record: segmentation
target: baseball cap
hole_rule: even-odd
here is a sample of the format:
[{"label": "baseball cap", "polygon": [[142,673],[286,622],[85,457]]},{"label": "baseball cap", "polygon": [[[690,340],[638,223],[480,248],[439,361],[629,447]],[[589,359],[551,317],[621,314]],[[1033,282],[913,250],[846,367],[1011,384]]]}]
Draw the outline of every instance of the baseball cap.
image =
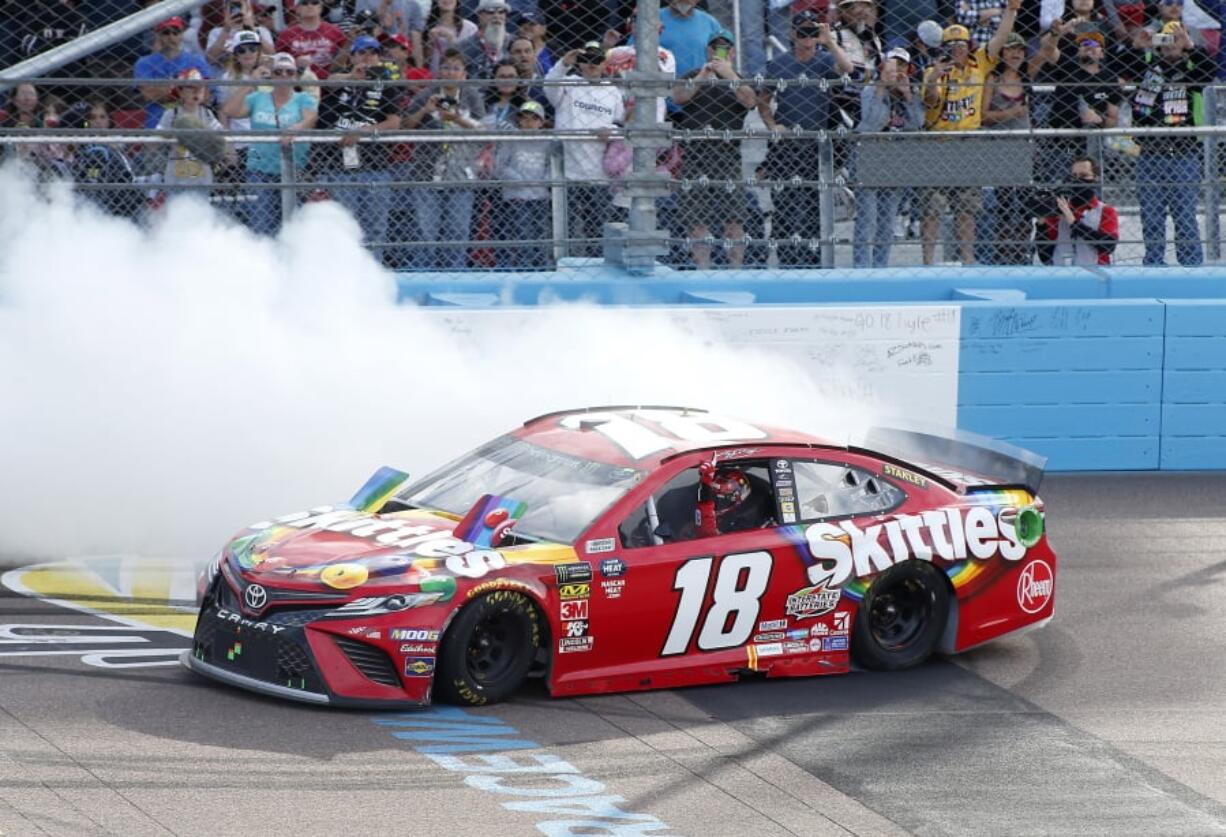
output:
[{"label": "baseball cap", "polygon": [[1100,47],[1105,46],[1105,37],[1099,30],[1093,29],[1076,35],[1076,40],[1079,46],[1083,45],[1087,42],[1093,41]]},{"label": "baseball cap", "polygon": [[239,30],[230,38],[227,44],[227,50],[233,52],[237,47],[253,45],[259,47],[261,43],[260,37],[257,33],[250,30]]},{"label": "baseball cap", "polygon": [[905,49],[901,47],[895,47],[887,52],[885,57],[888,59],[897,59],[907,64],[911,64],[911,57],[909,52]]},{"label": "baseball cap", "polygon": [[735,39],[732,33],[728,30],[724,29],[717,32],[708,39],[708,45],[717,41],[724,41],[730,44],[735,44]]},{"label": "baseball cap", "polygon": [[819,16],[814,11],[807,10],[798,13],[792,17],[792,28],[798,28],[810,26],[816,26],[822,22]]},{"label": "baseball cap", "polygon": [[480,0],[477,10],[478,12],[499,10],[508,11],[510,7],[502,0]]},{"label": "baseball cap", "polygon": [[523,114],[527,113],[535,115],[542,119],[546,118],[546,112],[542,105],[538,102],[530,100],[523,103],[520,107],[518,113]]},{"label": "baseball cap", "polygon": [[1006,48],[1018,47],[1025,48],[1026,46],[1026,41],[1018,32],[1013,32],[1007,37],[1003,47]]},{"label": "baseball cap", "polygon": [[579,60],[587,59],[587,63],[602,63],[605,59],[605,51],[601,43],[597,41],[588,41],[583,46]]},{"label": "baseball cap", "polygon": [[970,41],[970,32],[968,28],[959,24],[954,24],[944,28],[942,35],[942,41],[946,43],[957,41]]},{"label": "baseball cap", "polygon": [[154,28],[154,32],[159,32],[169,28],[176,28],[181,31],[186,29],[186,25],[183,19],[177,15],[157,23]]},{"label": "baseball cap", "polygon": [[378,40],[372,36],[366,35],[362,35],[355,39],[352,45],[351,52],[355,53],[367,50],[381,51],[381,46]]},{"label": "baseball cap", "polygon": [[407,36],[403,34],[397,34],[393,35],[385,35],[383,39],[385,47],[395,45],[407,50],[411,50],[411,44]]},{"label": "baseball cap", "polygon": [[297,64],[295,59],[291,54],[284,52],[278,52],[272,56],[271,65],[273,70],[288,70],[297,71]]},{"label": "baseball cap", "polygon": [[518,15],[517,20],[517,25],[534,24],[542,24],[545,22],[538,12],[527,11]]},{"label": "baseball cap", "polygon": [[839,0],[838,5],[839,7],[850,5],[859,2],[861,2],[869,4],[873,4],[874,0]]},{"label": "baseball cap", "polygon": [[942,38],[942,30],[940,24],[933,20],[929,19],[921,22],[917,25],[916,33],[921,42],[930,48],[934,48],[940,45]]}]

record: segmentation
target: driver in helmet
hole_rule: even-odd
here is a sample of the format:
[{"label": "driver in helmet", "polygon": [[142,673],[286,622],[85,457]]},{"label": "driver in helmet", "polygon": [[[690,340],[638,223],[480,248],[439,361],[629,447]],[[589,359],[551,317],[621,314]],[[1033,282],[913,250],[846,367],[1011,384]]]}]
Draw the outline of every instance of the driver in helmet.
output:
[{"label": "driver in helmet", "polygon": [[713,463],[704,463],[699,467],[700,480],[699,499],[695,514],[698,537],[705,537],[766,527],[774,525],[770,510],[770,504],[767,492],[755,486],[748,475],[741,469],[729,466],[718,467]]}]

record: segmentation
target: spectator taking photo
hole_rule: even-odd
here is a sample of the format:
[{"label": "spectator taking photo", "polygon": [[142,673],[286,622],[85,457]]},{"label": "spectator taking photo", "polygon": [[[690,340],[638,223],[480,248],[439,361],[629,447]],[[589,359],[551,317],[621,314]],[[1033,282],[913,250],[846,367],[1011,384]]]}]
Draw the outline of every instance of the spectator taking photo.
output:
[{"label": "spectator taking photo", "polygon": [[1119,236],[1119,221],[1116,209],[1102,201],[1098,194],[1098,173],[1094,161],[1087,156],[1073,162],[1069,173],[1068,184],[1055,191],[1042,191],[1037,197],[1036,214],[1041,213],[1038,237],[1038,254],[1041,262],[1050,265],[1100,266],[1110,264]]}]

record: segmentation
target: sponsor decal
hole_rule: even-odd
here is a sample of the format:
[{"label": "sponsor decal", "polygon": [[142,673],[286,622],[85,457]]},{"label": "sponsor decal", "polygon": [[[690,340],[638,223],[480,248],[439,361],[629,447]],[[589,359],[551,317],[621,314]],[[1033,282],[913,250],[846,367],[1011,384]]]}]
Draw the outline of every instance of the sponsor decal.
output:
[{"label": "sponsor decal", "polygon": [[1037,559],[1023,568],[1018,580],[1017,593],[1018,604],[1025,613],[1037,613],[1046,607],[1050,601],[1054,591],[1054,574],[1050,566],[1043,559]]},{"label": "sponsor decal", "polygon": [[586,652],[591,651],[593,646],[593,637],[589,636],[581,637],[564,637],[559,640],[558,653]]},{"label": "sponsor decal", "polygon": [[409,657],[405,659],[404,673],[406,677],[428,677],[434,674],[436,658],[432,656],[428,657]]},{"label": "sponsor decal", "polygon": [[783,643],[784,652],[788,654],[801,653],[807,652],[808,648],[807,644],[804,642],[798,642],[790,641]]},{"label": "sponsor decal", "polygon": [[838,612],[820,621],[809,629],[809,635],[813,637],[822,637],[830,635],[847,635],[849,630],[850,616],[847,612]]},{"label": "sponsor decal", "polygon": [[900,515],[881,523],[862,528],[849,521],[815,523],[807,527],[805,534],[809,549],[816,563],[808,569],[810,583],[839,587],[850,578],[872,575],[911,558],[930,561],[935,557],[949,561],[963,560],[967,558],[986,559],[999,555],[1010,562],[1024,558],[1027,549],[1018,540],[1013,523],[1016,519],[1018,509],[1008,506],[995,511],[989,506],[973,506],[966,508],[950,508]]},{"label": "sponsor decal", "polygon": [[448,559],[448,569],[457,574],[478,577],[495,568],[498,561],[504,561],[496,551],[482,548],[458,538],[445,529],[411,521],[379,517],[352,509],[322,506],[306,511],[293,513],[271,520],[257,522],[248,528],[254,532],[281,526],[303,529],[314,528],[326,531],[347,533],[355,537],[371,540],[381,546],[396,547],[420,557],[447,559],[471,556],[467,560],[455,562],[456,570]]},{"label": "sponsor decal", "polygon": [[399,653],[403,655],[416,655],[427,654],[432,655],[436,653],[437,649],[437,645],[433,643],[417,643],[413,644],[404,644],[399,647]]},{"label": "sponsor decal", "polygon": [[590,595],[591,584],[587,583],[568,583],[559,586],[559,596],[562,600],[581,599],[587,599]]},{"label": "sponsor decal", "polygon": [[588,620],[580,620],[569,621],[564,623],[566,635],[568,637],[583,637],[587,635],[589,625]]},{"label": "sponsor decal", "polygon": [[785,473],[790,472],[791,468],[790,461],[786,459],[777,459],[774,464],[775,471],[779,473]]},{"label": "sponsor decal", "polygon": [[610,599],[615,599],[620,598],[625,585],[625,579],[617,579],[613,580],[605,580],[600,583],[606,597]]},{"label": "sponsor decal", "polygon": [[924,470],[956,483],[961,483],[968,486],[988,486],[992,483],[984,478],[972,476],[943,466],[918,462],[914,463]]},{"label": "sponsor decal", "polygon": [[786,631],[785,638],[789,640],[800,640],[808,637],[808,631],[802,628],[798,629],[793,629]]},{"label": "sponsor decal", "polygon": [[592,582],[593,577],[592,564],[588,562],[574,562],[576,563],[560,564],[554,567],[556,579],[559,585],[574,583]]},{"label": "sponsor decal", "polygon": [[846,634],[850,626],[850,614],[846,612],[835,613],[833,617],[834,628],[836,633]]},{"label": "sponsor decal", "polygon": [[613,552],[615,548],[615,538],[605,538],[588,540],[585,544],[585,554],[597,554]]},{"label": "sponsor decal", "polygon": [[285,626],[274,625],[266,622],[257,622],[242,616],[239,614],[224,608],[217,608],[217,617],[222,620],[231,622],[251,629],[270,633],[276,635],[285,630]]},{"label": "sponsor decal", "polygon": [[780,642],[755,645],[756,652],[760,657],[771,656],[775,656],[783,654],[783,646]]},{"label": "sponsor decal", "polygon": [[606,578],[615,578],[623,576],[625,574],[627,567],[626,563],[620,558],[603,559],[600,564],[600,571],[602,576]]},{"label": "sponsor decal", "polygon": [[438,642],[440,631],[436,629],[400,628],[390,630],[390,636],[391,640],[410,641]]},{"label": "sponsor decal", "polygon": [[736,448],[734,449],[721,450],[714,452],[713,459],[716,462],[729,459],[752,456],[758,452],[759,448]]},{"label": "sponsor decal", "polygon": [[800,589],[788,595],[786,603],[786,613],[799,619],[811,618],[824,615],[834,610],[837,606],[841,596],[841,590],[837,588],[829,588],[820,584]]},{"label": "sponsor decal", "polygon": [[910,483],[918,487],[923,488],[927,487],[928,483],[926,478],[909,470],[898,467],[888,463],[883,465],[882,472],[884,476],[891,477]]},{"label": "sponsor decal", "polygon": [[752,638],[755,643],[766,642],[780,641],[785,638],[785,634],[782,632],[776,631],[759,633]]},{"label": "sponsor decal", "polygon": [[561,602],[560,615],[562,620],[567,621],[578,619],[589,619],[589,600],[584,599]]},{"label": "sponsor decal", "polygon": [[846,651],[848,648],[848,637],[844,636],[833,636],[822,639],[822,650],[827,651]]},{"label": "sponsor decal", "polygon": [[758,631],[772,631],[785,629],[787,625],[787,619],[777,619],[775,620],[768,620],[759,622],[758,627]]},{"label": "sponsor decal", "polygon": [[496,579],[477,584],[468,592],[467,597],[472,598],[499,590],[513,590],[533,594],[535,589],[530,585],[514,579]]},{"label": "sponsor decal", "polygon": [[370,639],[382,639],[382,634],[380,630],[372,630],[374,631],[370,631],[365,635]]},{"label": "sponsor decal", "polygon": [[794,500],[794,489],[790,487],[786,487],[782,488],[778,488],[777,493],[780,499],[790,500]]},{"label": "sponsor decal", "polygon": [[348,629],[347,633],[351,635],[364,635],[367,629],[365,626],[359,626],[355,627],[352,627]]},{"label": "sponsor decal", "polygon": [[820,623],[813,625],[809,632],[812,637],[821,637],[830,634],[832,627],[824,622],[820,622]]}]

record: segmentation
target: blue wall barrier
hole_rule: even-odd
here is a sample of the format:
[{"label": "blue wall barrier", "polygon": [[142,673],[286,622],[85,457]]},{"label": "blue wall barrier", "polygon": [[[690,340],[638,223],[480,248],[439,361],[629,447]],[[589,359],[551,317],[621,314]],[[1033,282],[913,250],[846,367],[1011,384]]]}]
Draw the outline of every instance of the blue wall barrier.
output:
[{"label": "blue wall barrier", "polygon": [[1019,444],[1049,457],[1049,470],[1226,469],[1226,266],[1181,270],[1129,267],[1096,269],[1023,267],[979,268],[943,267],[911,269],[905,278],[895,270],[775,271],[768,278],[749,271],[699,274],[661,268],[649,277],[631,277],[598,261],[575,260],[556,273],[527,274],[481,273],[462,275],[400,274],[400,299],[408,304],[474,307],[539,304],[555,300],[617,305],[811,305],[956,304],[962,307],[957,416],[962,427]]}]

